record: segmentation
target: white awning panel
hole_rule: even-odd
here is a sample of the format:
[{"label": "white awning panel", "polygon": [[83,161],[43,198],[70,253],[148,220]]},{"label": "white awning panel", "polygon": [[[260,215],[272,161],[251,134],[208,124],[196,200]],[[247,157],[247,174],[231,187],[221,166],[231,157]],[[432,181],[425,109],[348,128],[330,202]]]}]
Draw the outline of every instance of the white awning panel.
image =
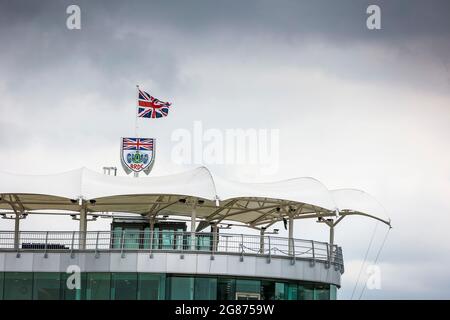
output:
[{"label": "white awning panel", "polygon": [[156,216],[162,214],[189,216],[194,202],[196,203],[197,217],[212,221],[232,220],[255,226],[272,223],[280,220],[287,215],[294,215],[294,218],[334,215],[336,210],[346,215],[353,214],[362,214],[387,222],[384,211],[377,201],[362,191],[351,189],[345,189],[330,191],[319,181],[308,177],[268,183],[241,183],[213,176],[207,168],[200,167],[193,170],[167,176],[138,178],[109,176],[84,168],[54,175],[19,175],[0,172],[0,209],[10,210],[14,208],[24,210],[31,214],[33,210],[59,210],[80,211],[80,205],[85,206],[88,212],[100,212],[104,211],[125,212]]}]

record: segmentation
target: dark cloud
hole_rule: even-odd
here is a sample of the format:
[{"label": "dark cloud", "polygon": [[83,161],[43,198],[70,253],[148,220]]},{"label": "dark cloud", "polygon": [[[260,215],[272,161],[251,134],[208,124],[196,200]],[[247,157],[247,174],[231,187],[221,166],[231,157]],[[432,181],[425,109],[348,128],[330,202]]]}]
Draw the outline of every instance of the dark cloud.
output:
[{"label": "dark cloud", "polygon": [[[441,213],[449,211],[444,204],[431,205],[438,196],[417,189],[406,191],[408,183],[399,182],[398,176],[402,169],[417,172],[429,166],[432,175],[441,176],[446,154],[449,112],[445,107],[450,87],[450,1],[389,1],[257,0],[99,1],[48,1],[0,0],[0,150],[0,162],[18,172],[32,161],[28,171],[40,166],[64,171],[66,158],[71,157],[72,164],[91,165],[95,154],[97,166],[117,160],[119,137],[133,133],[134,86],[138,83],[151,88],[159,98],[179,99],[166,122],[153,123],[142,129],[165,142],[158,144],[159,159],[169,160],[171,130],[180,127],[191,129],[193,120],[202,119],[206,128],[248,127],[277,128],[282,127],[283,169],[290,177],[296,170],[319,169],[314,172],[327,177],[336,174],[339,179],[379,181],[389,175],[371,168],[389,169],[393,178],[384,184],[395,184],[405,197],[385,202],[405,216],[395,219],[391,245],[383,255],[383,260],[396,265],[405,262],[420,265],[421,258],[436,264],[448,261],[440,258],[447,245],[442,232],[435,232],[419,245],[410,245],[422,226],[423,212],[433,211],[432,219],[441,223]],[[353,239],[368,235],[371,231],[356,233],[353,223],[347,228],[339,227],[342,242],[346,258],[357,259],[364,255],[365,243]],[[382,10],[382,31],[369,31],[366,27],[366,9],[369,4],[379,4]],[[66,28],[66,7],[72,4],[80,5],[82,13],[82,30],[73,32]],[[402,297],[413,294],[395,289],[389,296]],[[430,155],[427,164],[419,167],[421,152]],[[427,275],[416,270],[425,289]],[[441,277],[429,277],[429,285],[436,285]],[[440,285],[439,296],[449,295]],[[445,244],[431,248],[433,241]],[[108,150],[110,157],[101,155],[102,150]],[[410,109],[417,99],[421,104]],[[424,141],[410,135],[417,133]],[[42,149],[41,159],[35,149]],[[27,160],[11,161],[22,156]],[[425,147],[434,144],[435,150]],[[415,222],[418,229],[410,229]],[[414,254],[419,247],[421,255]],[[367,94],[358,96],[360,90]]]}]

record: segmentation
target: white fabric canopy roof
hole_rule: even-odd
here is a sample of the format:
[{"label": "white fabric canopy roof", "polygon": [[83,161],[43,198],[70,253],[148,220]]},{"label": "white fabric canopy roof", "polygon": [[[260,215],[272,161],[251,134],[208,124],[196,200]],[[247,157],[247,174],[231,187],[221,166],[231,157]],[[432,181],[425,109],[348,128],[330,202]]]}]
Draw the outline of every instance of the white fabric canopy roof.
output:
[{"label": "white fabric canopy roof", "polygon": [[148,216],[155,216],[164,214],[190,216],[194,204],[197,212],[197,217],[210,221],[231,220],[254,226],[271,224],[291,215],[295,218],[314,218],[320,216],[329,216],[355,214],[366,215],[388,223],[383,207],[374,199],[362,191],[351,189],[329,190],[320,182],[312,178],[305,177],[270,183],[241,183],[213,176],[207,168],[200,167],[193,170],[167,176],[138,178],[109,176],[83,168],[59,174],[49,175],[20,175],[0,172],[0,209],[25,211],[31,213],[35,210],[60,210],[79,211],[83,205],[89,213],[109,211],[135,213]]}]

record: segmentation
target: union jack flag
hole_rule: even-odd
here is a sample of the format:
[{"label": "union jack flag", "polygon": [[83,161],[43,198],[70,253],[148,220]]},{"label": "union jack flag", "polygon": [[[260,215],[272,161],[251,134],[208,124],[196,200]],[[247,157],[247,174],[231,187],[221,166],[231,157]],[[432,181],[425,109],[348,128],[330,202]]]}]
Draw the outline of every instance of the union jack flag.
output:
[{"label": "union jack flag", "polygon": [[167,116],[168,114],[171,103],[161,101],[152,96],[146,92],[138,88],[138,117],[149,118],[159,118]]},{"label": "union jack flag", "polygon": [[123,150],[145,150],[152,151],[153,149],[154,142],[153,140],[155,139],[137,138],[123,138]]}]

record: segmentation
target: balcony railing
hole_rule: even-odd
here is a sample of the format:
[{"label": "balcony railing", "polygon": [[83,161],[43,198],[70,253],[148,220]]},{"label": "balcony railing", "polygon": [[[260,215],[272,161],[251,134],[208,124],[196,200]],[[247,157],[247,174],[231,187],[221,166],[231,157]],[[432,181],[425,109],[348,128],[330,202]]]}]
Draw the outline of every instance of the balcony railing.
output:
[{"label": "balcony railing", "polygon": [[269,263],[272,257],[286,257],[291,259],[292,263],[299,259],[308,259],[312,264],[318,261],[324,263],[328,266],[332,265],[343,272],[343,260],[342,251],[339,246],[317,241],[268,236],[222,233],[218,234],[202,232],[198,233],[166,231],[142,231],[125,230],[121,231],[90,231],[86,232],[70,231],[22,231],[18,233],[11,231],[0,231],[0,251],[15,251],[19,252],[36,251],[41,251],[45,253],[53,251],[62,251],[74,253],[78,251],[93,251],[97,253],[104,251],[115,251],[124,254],[128,251],[166,252],[166,251],[183,253],[192,252],[206,253],[211,255],[220,254],[235,254],[243,257],[247,255],[262,256],[266,257]]}]

